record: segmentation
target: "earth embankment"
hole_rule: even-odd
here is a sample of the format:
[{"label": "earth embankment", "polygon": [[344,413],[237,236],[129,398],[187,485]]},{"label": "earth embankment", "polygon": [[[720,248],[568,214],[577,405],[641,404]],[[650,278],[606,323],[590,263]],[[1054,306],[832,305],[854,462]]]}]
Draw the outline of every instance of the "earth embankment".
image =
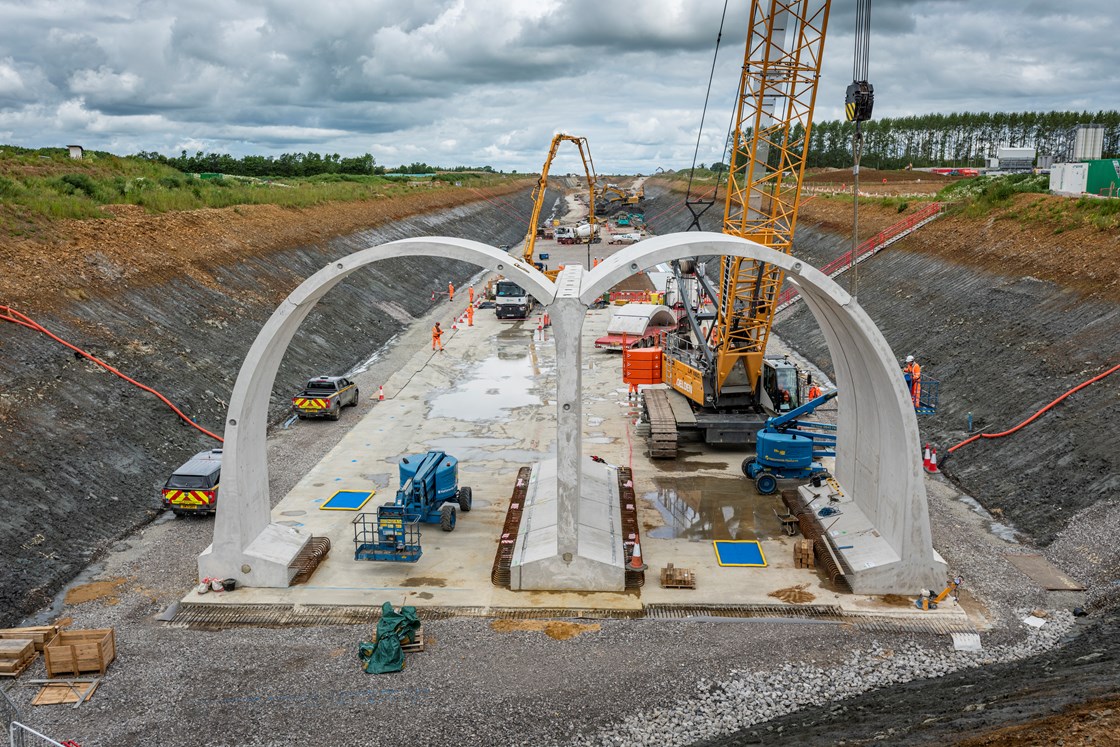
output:
[{"label": "earth embankment", "polygon": [[[527,188],[452,207],[436,193],[405,202],[343,203],[299,211],[259,206],[148,216],[129,209],[116,220],[74,222],[49,244],[6,246],[4,252],[20,259],[4,280],[0,301],[28,314],[50,330],[166,395],[194,420],[220,434],[231,389],[243,357],[263,323],[289,291],[333,259],[374,244],[411,236],[450,235],[496,244],[515,244],[524,234],[530,206]],[[0,329],[0,452],[0,484],[10,486],[0,499],[5,520],[0,526],[0,626],[10,625],[49,602],[55,592],[115,540],[160,514],[159,491],[168,474],[192,453],[220,445],[187,426],[159,401],[32,330],[5,323]],[[344,373],[436,303],[446,304],[448,280],[460,284],[478,269],[458,261],[417,257],[390,260],[355,273],[330,292],[303,323],[284,358],[272,397],[273,420],[285,413],[289,397],[309,375]]]}]

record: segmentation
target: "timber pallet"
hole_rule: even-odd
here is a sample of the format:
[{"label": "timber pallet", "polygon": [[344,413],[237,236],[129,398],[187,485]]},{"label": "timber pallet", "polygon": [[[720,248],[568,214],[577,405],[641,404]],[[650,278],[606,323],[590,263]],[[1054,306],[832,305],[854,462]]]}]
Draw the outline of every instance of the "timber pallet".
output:
[{"label": "timber pallet", "polygon": [[798,539],[794,545],[794,552],[795,568],[803,568],[814,569],[816,566],[814,544],[813,540],[809,539]]},{"label": "timber pallet", "polygon": [[35,650],[41,653],[48,644],[60,631],[60,626],[54,625],[47,626],[35,626],[18,628],[0,629],[0,639],[28,639],[33,641]]},{"label": "timber pallet", "polygon": [[33,641],[29,639],[5,639],[0,641],[0,676],[7,677],[17,677],[27,669],[38,655]]},{"label": "timber pallet", "polygon": [[674,567],[673,563],[669,563],[661,571],[660,581],[663,588],[670,588],[695,589],[695,573],[691,569]]},{"label": "timber pallet", "polygon": [[422,627],[417,629],[413,640],[406,644],[402,644],[402,651],[409,653],[420,652],[425,649],[425,641],[423,629]]}]

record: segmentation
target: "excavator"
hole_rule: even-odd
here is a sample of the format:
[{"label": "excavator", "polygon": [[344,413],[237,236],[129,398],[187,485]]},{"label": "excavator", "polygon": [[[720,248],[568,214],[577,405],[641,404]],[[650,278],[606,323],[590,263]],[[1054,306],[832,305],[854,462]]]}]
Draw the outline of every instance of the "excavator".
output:
[{"label": "excavator", "polygon": [[628,192],[613,184],[607,184],[599,190],[596,196],[596,212],[601,215],[611,215],[625,208],[629,209],[640,210],[644,196],[644,186]]},{"label": "excavator", "polygon": [[[680,331],[669,335],[663,348],[662,379],[678,396],[664,389],[646,392],[646,416],[650,424],[652,457],[675,458],[678,430],[698,430],[706,443],[751,444],[766,419],[801,407],[799,369],[785,358],[765,355],[784,274],[780,267],[749,259],[719,256],[703,263],[699,258],[674,262],[671,268],[678,288],[687,289],[681,296],[697,300],[685,306],[685,322]],[[725,234],[746,238],[780,252],[790,253],[797,219],[830,8],[830,0],[752,0],[746,45],[733,124],[722,228]],[[870,107],[859,88],[848,96],[860,99],[862,119],[870,118]]]}]

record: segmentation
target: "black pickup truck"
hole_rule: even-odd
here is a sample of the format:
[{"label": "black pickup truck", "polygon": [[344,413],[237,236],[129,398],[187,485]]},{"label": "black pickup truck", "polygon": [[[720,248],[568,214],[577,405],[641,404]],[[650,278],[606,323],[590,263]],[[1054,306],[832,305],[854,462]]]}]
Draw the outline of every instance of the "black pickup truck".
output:
[{"label": "black pickup truck", "polygon": [[325,417],[335,421],[340,418],[342,408],[348,406],[357,406],[359,399],[359,391],[357,386],[347,378],[334,376],[320,376],[308,380],[302,392],[292,398],[293,409],[301,419],[312,417]]}]

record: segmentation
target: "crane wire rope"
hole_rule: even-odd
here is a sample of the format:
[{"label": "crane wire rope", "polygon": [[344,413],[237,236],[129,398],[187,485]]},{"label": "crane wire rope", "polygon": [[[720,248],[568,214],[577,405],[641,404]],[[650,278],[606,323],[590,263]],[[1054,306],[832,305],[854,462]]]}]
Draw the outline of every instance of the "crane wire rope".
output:
[{"label": "crane wire rope", "polygon": [[[694,150],[694,154],[689,174],[688,185],[686,191],[686,204],[691,204],[691,192],[698,155],[701,140],[714,77],[723,30],[726,18],[726,14],[729,0],[725,0],[719,28],[717,35],[702,113],[700,125]],[[717,173],[716,191],[718,189],[721,174]],[[723,151],[725,157],[727,152],[727,141],[726,138]],[[712,203],[716,199],[713,192]],[[698,228],[698,216],[696,216]]]},{"label": "crane wire rope", "polygon": [[1008,436],[1018,431],[1038,418],[1058,404],[1076,392],[1120,370],[1120,363],[1112,368],[1090,379],[1071,389],[1011,429],[997,433],[981,433],[964,440],[948,449],[948,453],[952,453],[961,447],[982,438],[987,439],[993,439]]},{"label": "crane wire rope", "polygon": [[186,415],[164,395],[152,388],[138,382],[102,360],[56,335],[40,324],[29,317],[8,306],[0,305],[0,320],[11,322],[40,333],[52,339],[131,384],[154,395],[166,405],[187,424],[209,437],[223,444],[225,439],[200,426]]}]

